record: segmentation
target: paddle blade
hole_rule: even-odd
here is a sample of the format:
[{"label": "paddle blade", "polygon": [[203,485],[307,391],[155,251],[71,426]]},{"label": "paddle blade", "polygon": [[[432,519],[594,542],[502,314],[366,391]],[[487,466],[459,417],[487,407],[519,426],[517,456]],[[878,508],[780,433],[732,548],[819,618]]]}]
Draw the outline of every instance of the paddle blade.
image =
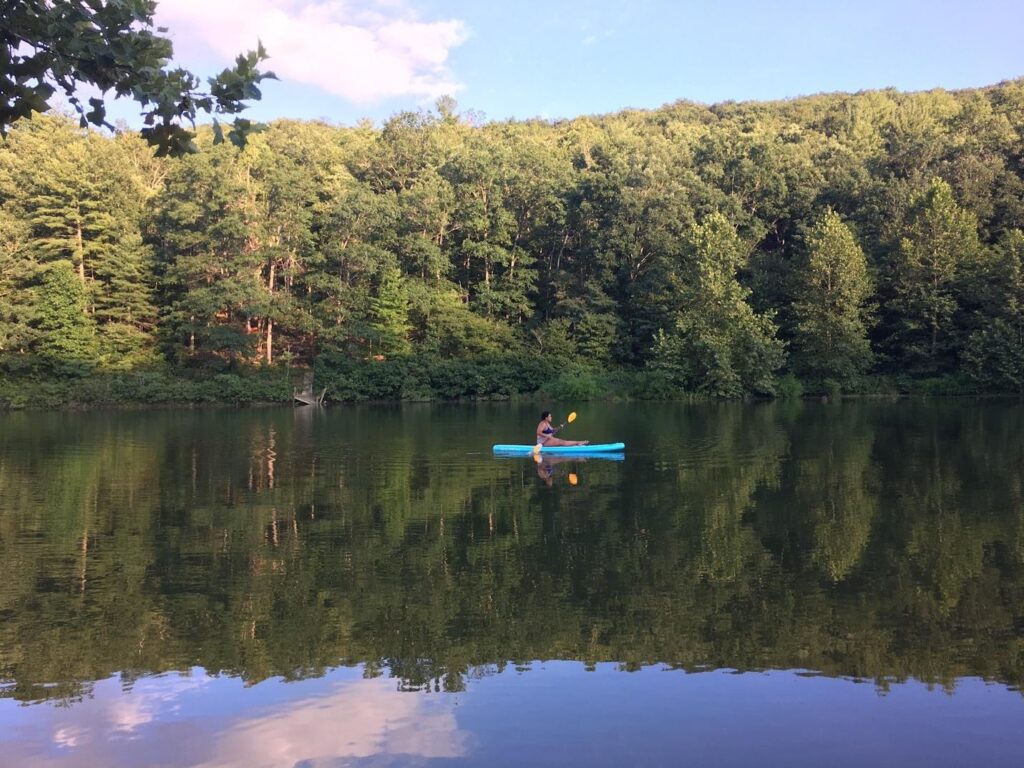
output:
[{"label": "paddle blade", "polygon": [[578,481],[577,475],[573,473],[569,473],[568,478],[569,484],[573,486],[577,485]]},{"label": "paddle blade", "polygon": [[571,423],[575,420],[577,416],[576,412],[571,412],[567,418],[567,423]]},{"label": "paddle blade", "polygon": [[540,455],[541,447],[542,447],[540,443],[538,443],[534,446],[533,450],[533,454],[535,457]]}]

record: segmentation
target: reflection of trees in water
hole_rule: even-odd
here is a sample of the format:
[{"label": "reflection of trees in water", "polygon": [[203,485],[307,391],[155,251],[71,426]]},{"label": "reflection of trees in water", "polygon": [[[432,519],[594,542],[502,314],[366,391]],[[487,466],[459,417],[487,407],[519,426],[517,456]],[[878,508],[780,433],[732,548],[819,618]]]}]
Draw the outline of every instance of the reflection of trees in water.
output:
[{"label": "reflection of trees in water", "polygon": [[800,439],[795,441],[791,462],[793,503],[806,518],[805,524],[812,532],[811,561],[834,582],[843,580],[862,559],[878,509],[879,473],[872,460],[874,429],[861,409],[845,408],[821,409],[799,424]]},{"label": "reflection of trees in water", "polygon": [[314,676],[339,663],[364,662],[366,675],[394,674],[409,688],[459,689],[489,666],[545,658],[618,661],[628,668],[658,661],[686,667],[798,667],[879,680],[915,677],[946,684],[969,673],[1019,686],[1024,677],[1017,648],[1024,590],[1020,414],[1013,407],[797,406],[666,408],[659,416],[653,455],[619,466],[590,462],[581,486],[542,486],[531,462],[449,460],[447,436],[432,429],[428,416],[395,430],[362,412],[345,421],[345,443],[324,439],[331,424],[276,411],[246,415],[241,429],[193,414],[87,415],[53,421],[12,418],[0,441],[0,616],[0,675],[16,683],[0,696],[74,698],[86,683],[121,670],[128,685],[137,674],[198,665],[251,679]]}]

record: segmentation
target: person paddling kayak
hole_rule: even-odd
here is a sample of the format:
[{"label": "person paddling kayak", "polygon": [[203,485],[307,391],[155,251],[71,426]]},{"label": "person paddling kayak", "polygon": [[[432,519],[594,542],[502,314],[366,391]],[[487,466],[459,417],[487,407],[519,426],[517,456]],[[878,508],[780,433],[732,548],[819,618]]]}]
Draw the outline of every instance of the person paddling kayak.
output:
[{"label": "person paddling kayak", "polygon": [[541,420],[536,429],[536,434],[537,444],[546,447],[556,447],[579,446],[589,445],[589,441],[567,441],[554,437],[555,433],[565,426],[564,424],[557,428],[553,428],[551,424],[552,420],[551,412],[545,411],[541,415]]}]

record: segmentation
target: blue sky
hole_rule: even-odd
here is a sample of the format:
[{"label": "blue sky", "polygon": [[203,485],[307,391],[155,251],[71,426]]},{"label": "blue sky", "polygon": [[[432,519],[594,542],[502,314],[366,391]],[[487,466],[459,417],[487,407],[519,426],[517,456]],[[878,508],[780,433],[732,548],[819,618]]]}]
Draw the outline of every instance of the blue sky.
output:
[{"label": "blue sky", "polygon": [[204,74],[229,64],[233,54],[263,39],[281,81],[267,84],[263,101],[249,110],[252,118],[322,118],[347,125],[363,117],[379,121],[400,110],[430,106],[439,94],[453,94],[462,109],[473,109],[492,119],[544,117],[550,119],[616,111],[628,107],[651,108],[680,99],[708,102],[785,98],[825,91],[853,91],[891,86],[904,90],[981,86],[1024,75],[1024,0],[859,0],[720,0],[716,2],[645,0],[626,2],[567,0],[491,2],[480,0],[160,0],[157,21],[170,27],[179,63]]}]

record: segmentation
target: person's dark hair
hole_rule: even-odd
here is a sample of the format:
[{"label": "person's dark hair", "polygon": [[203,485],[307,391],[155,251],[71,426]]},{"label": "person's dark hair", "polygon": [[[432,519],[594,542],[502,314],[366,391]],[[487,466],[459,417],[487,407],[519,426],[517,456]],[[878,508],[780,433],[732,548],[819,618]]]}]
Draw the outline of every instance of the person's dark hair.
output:
[{"label": "person's dark hair", "polygon": [[547,411],[543,411],[541,415],[541,421],[543,421],[552,415],[551,414],[551,413]]}]

